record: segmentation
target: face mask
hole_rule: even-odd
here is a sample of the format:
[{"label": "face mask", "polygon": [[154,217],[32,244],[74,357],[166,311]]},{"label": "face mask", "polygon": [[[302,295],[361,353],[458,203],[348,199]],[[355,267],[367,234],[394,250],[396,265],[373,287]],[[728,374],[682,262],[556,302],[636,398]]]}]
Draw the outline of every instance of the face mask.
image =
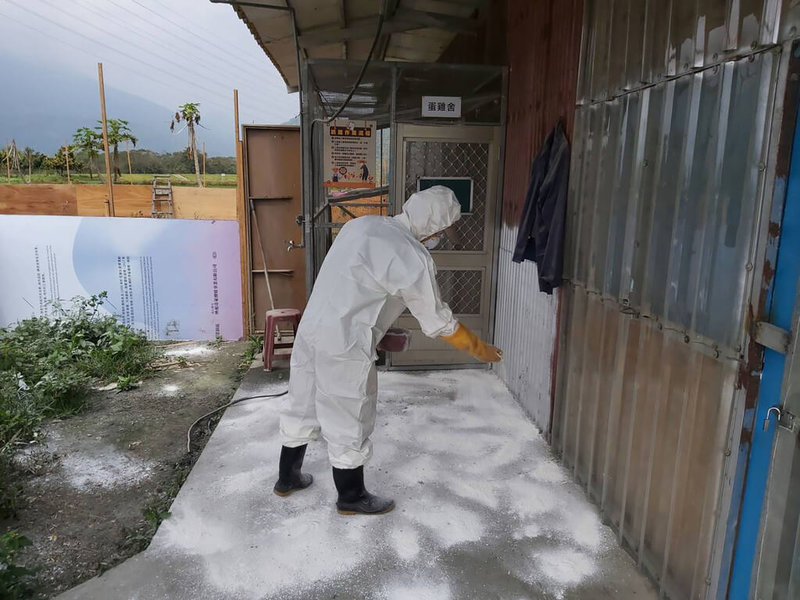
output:
[{"label": "face mask", "polygon": [[439,246],[444,236],[440,233],[430,237],[426,239],[422,242],[425,247],[429,250],[432,250]]}]

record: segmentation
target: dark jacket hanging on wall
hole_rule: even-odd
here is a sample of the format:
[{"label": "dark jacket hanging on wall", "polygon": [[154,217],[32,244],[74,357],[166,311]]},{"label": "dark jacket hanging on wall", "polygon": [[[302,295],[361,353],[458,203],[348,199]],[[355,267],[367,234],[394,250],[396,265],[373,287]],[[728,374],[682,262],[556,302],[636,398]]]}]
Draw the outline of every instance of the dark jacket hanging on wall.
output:
[{"label": "dark jacket hanging on wall", "polygon": [[541,291],[550,294],[562,283],[562,276],[569,167],[569,146],[561,123],[559,122],[546,140],[541,150],[532,164],[530,180],[512,261],[519,263],[526,259],[534,261],[538,268],[539,287]]}]

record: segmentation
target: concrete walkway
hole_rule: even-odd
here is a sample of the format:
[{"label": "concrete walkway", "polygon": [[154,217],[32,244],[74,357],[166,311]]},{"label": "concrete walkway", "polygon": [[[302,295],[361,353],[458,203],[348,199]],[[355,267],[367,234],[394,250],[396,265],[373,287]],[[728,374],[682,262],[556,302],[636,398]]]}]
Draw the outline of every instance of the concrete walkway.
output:
[{"label": "concrete walkway", "polygon": [[[618,547],[612,532],[601,524],[596,511],[549,452],[548,446],[500,381],[489,372],[469,370],[421,374],[381,373],[374,456],[367,468],[367,488],[396,498],[395,512],[379,517],[341,517],[334,509],[335,494],[323,441],[309,446],[305,469],[317,478],[311,488],[282,499],[270,491],[277,474],[279,399],[243,402],[227,411],[172,507],[172,517],[163,523],[148,550],[104,574],[58,597],[62,600],[88,599],[185,600],[255,599],[308,600],[394,600],[655,599],[653,587],[637,572],[631,558]],[[283,391],[286,382],[270,382],[267,375],[256,369],[250,371],[237,396]]]}]

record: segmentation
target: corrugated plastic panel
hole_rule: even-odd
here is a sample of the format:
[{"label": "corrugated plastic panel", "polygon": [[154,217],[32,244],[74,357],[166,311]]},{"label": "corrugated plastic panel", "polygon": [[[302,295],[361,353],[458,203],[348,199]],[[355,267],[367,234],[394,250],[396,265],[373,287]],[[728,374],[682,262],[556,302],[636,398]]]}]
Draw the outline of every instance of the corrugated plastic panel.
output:
[{"label": "corrugated plastic panel", "polygon": [[552,361],[556,331],[557,296],[550,296],[539,292],[536,264],[528,261],[518,264],[511,262],[518,229],[503,225],[500,244],[495,336],[495,344],[504,350],[504,359],[497,366],[496,371],[531,416],[538,427],[544,431],[548,431],[551,409]]},{"label": "corrugated plastic panel", "polygon": [[570,201],[570,227],[567,272],[572,281],[602,295],[622,300],[637,310],[693,337],[696,341],[734,350],[741,342],[747,280],[759,194],[763,184],[767,114],[778,61],[772,49],[691,74],[605,102],[584,106],[578,112]]},{"label": "corrugated plastic panel", "polygon": [[584,34],[584,63],[578,97],[581,103],[604,101],[625,92],[663,81],[728,59],[757,51],[777,42],[779,26],[784,38],[795,36],[800,18],[794,2],[773,0],[586,0],[587,28]]}]

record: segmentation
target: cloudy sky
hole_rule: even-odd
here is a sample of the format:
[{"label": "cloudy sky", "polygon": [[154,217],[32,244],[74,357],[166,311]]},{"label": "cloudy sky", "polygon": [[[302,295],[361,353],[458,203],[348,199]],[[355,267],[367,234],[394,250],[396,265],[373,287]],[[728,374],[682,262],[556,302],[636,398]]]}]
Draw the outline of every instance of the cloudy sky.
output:
[{"label": "cloudy sky", "polygon": [[207,0],[16,0],[0,0],[0,66],[4,57],[12,57],[97,79],[97,62],[103,62],[106,86],[138,95],[163,106],[174,107],[187,101],[200,102],[201,108],[232,113],[232,89],[239,88],[240,116],[243,123],[283,123],[298,113],[298,94],[287,94],[283,80],[230,6],[211,3]]}]

